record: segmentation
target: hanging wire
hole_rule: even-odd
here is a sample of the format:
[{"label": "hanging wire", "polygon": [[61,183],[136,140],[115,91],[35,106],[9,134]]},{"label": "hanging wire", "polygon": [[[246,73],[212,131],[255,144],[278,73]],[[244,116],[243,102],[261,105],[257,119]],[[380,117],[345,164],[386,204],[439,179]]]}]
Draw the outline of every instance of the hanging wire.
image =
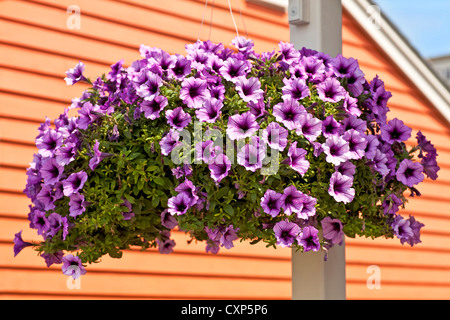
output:
[{"label": "hanging wire", "polygon": [[230,0],[228,0],[228,4],[231,15],[236,31],[237,37],[239,37],[239,33],[238,30],[233,14],[230,2]]},{"label": "hanging wire", "polygon": [[244,28],[245,34],[246,34],[246,38],[248,39],[248,35],[244,19],[239,5],[239,0],[236,0],[236,2],[239,12]]},{"label": "hanging wire", "polygon": [[211,33],[212,27],[213,13],[215,0],[213,0],[211,8],[210,22],[209,31],[209,36],[208,40],[211,40]]},{"label": "hanging wire", "polygon": [[208,0],[205,1],[205,6],[203,12],[200,28],[200,29],[198,33],[197,41],[201,40],[200,39],[200,36],[202,29],[205,15],[208,2]]}]

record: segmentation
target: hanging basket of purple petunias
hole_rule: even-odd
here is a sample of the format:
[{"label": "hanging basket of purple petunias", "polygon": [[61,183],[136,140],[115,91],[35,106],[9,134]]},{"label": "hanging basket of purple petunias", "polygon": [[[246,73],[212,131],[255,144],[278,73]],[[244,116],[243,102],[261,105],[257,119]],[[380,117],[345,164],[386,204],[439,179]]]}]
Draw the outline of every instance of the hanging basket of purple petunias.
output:
[{"label": "hanging basket of purple petunias", "polygon": [[260,54],[254,53],[252,41],[237,38],[232,43],[237,50],[207,41],[186,45],[187,55],[171,55],[160,49],[141,45],[140,51],[142,58],[125,68],[123,59],[113,65],[108,73],[94,80],[85,78],[82,62],[67,72],[66,82],[71,85],[83,80],[91,85],[59,118],[42,124],[36,139],[37,151],[29,169],[25,192],[32,202],[29,214],[30,225],[43,240],[39,242],[23,242],[20,230],[15,236],[15,255],[26,246],[33,246],[48,264],[62,264],[63,273],[77,277],[86,272],[85,265],[98,261],[105,254],[120,259],[123,250],[131,247],[156,248],[162,253],[170,253],[176,245],[170,234],[173,229],[185,232],[194,240],[205,243],[206,252],[216,253],[223,247],[230,250],[238,239],[275,247],[290,247],[303,251],[326,251],[342,242],[344,237],[396,237],[411,246],[420,242],[420,230],[424,225],[411,217],[403,217],[398,211],[406,204],[408,195],[421,195],[416,187],[426,176],[434,180],[437,176],[436,149],[419,130],[416,136],[417,143],[409,149],[404,142],[412,137],[412,130],[399,119],[388,120],[388,100],[391,96],[378,76],[368,82],[356,59],[340,56],[334,57],[304,48],[296,51],[291,43],[280,42],[277,50]]}]

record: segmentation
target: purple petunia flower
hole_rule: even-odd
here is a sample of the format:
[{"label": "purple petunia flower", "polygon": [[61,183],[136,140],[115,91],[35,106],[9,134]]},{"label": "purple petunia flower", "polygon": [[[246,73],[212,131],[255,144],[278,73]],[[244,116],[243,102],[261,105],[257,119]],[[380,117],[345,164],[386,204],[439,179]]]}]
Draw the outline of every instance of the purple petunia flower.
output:
[{"label": "purple petunia flower", "polygon": [[205,101],[211,97],[210,93],[208,89],[206,80],[190,77],[189,78],[185,78],[181,84],[180,97],[185,104],[190,108],[198,108],[202,106]]},{"label": "purple petunia flower", "polygon": [[62,271],[65,275],[74,277],[73,278],[73,279],[77,279],[82,275],[86,274],[86,270],[84,266],[82,264],[81,260],[78,256],[74,256],[71,254],[67,254],[69,255],[64,256],[61,260],[63,264],[62,267]]},{"label": "purple petunia flower", "polygon": [[365,149],[367,145],[367,142],[364,134],[362,134],[354,129],[350,129],[344,133],[343,138],[346,142],[347,141],[349,146],[348,159],[361,159],[365,154]]},{"label": "purple petunia flower", "polygon": [[127,200],[123,198],[122,197],[123,204],[122,202],[121,206],[127,208],[127,211],[122,211],[121,213],[123,217],[123,220],[131,220],[135,215],[136,214],[132,212],[132,203]]},{"label": "purple petunia flower", "polygon": [[185,177],[185,181],[179,184],[175,189],[175,191],[179,192],[181,195],[181,193],[185,193],[191,200],[191,202],[190,206],[191,206],[195,205],[199,198],[197,194],[197,188],[193,183],[193,182],[186,178]]},{"label": "purple petunia flower", "polygon": [[306,252],[311,251],[315,251],[315,252],[320,250],[320,241],[318,235],[318,231],[315,227],[311,226],[307,226],[302,229],[302,230],[301,234],[298,239],[298,241],[299,245],[303,246],[303,251]]},{"label": "purple petunia flower", "polygon": [[293,69],[295,75],[298,73],[298,77],[306,80],[313,83],[319,83],[323,78],[325,71],[325,66],[322,60],[314,56],[304,56],[300,58],[298,66],[296,66],[297,70]]},{"label": "purple petunia flower", "polygon": [[93,147],[94,154],[89,161],[89,167],[93,172],[98,165],[103,159],[103,158],[107,156],[107,154],[102,153],[99,149],[100,144],[98,140],[96,140]]},{"label": "purple petunia flower", "polygon": [[362,114],[362,110],[360,108],[358,104],[358,99],[351,96],[347,93],[346,94],[342,104],[342,108],[344,109],[347,114],[358,117]]},{"label": "purple petunia flower", "polygon": [[345,99],[346,92],[337,79],[333,78],[327,78],[326,80],[318,84],[317,88],[317,92],[321,100],[327,102],[336,103],[344,99]]},{"label": "purple petunia flower", "polygon": [[86,208],[86,204],[84,195],[80,194],[73,194],[70,196],[69,207],[69,215],[74,218],[75,218],[85,212]]},{"label": "purple petunia flower", "polygon": [[161,214],[161,224],[165,227],[169,229],[171,229],[175,228],[178,224],[178,223],[175,217],[172,216],[166,208]]},{"label": "purple petunia flower", "polygon": [[299,117],[298,126],[295,132],[299,135],[302,135],[309,141],[313,143],[322,132],[322,121],[319,119],[313,116],[312,114],[308,113],[304,114]]},{"label": "purple petunia flower", "polygon": [[349,203],[354,199],[355,193],[355,189],[352,188],[353,182],[353,177],[348,177],[350,176],[343,175],[339,172],[334,172],[331,177],[328,192],[337,202]]},{"label": "purple petunia flower", "polygon": [[52,157],[58,148],[62,145],[63,141],[63,137],[62,134],[53,129],[48,129],[50,130],[45,131],[43,135],[36,139],[36,145],[38,149],[38,153],[44,157]]},{"label": "purple petunia flower", "polygon": [[168,230],[162,230],[164,231],[160,231],[160,237],[156,238],[156,242],[158,246],[158,250],[160,254],[169,254],[173,252],[173,249],[176,244],[174,240],[170,238],[170,231]]},{"label": "purple petunia flower", "polygon": [[144,113],[144,115],[147,119],[154,120],[160,117],[160,113],[168,104],[168,99],[164,96],[160,95],[156,95],[153,99],[149,100],[144,100],[140,103],[139,107],[139,111]]},{"label": "purple petunia flower", "polygon": [[285,78],[284,77],[283,82],[285,86],[282,89],[282,96],[283,100],[291,99],[296,100],[300,100],[306,97],[310,94],[310,91],[308,85],[307,85],[305,80],[300,78],[295,78],[289,79]]},{"label": "purple petunia flower", "polygon": [[246,61],[241,60],[233,57],[231,57],[225,61],[223,65],[219,70],[220,75],[226,80],[235,83],[241,78],[239,77],[245,77],[247,74],[250,68],[249,63]]},{"label": "purple petunia flower", "polygon": [[298,213],[302,211],[303,207],[303,203],[304,195],[301,191],[297,190],[295,186],[293,184],[292,186],[286,187],[283,192],[283,194],[280,200],[281,202],[281,207],[283,208],[284,212],[286,215],[290,215],[293,213]]},{"label": "purple petunia flower", "polygon": [[235,81],[236,90],[243,101],[257,103],[258,101],[263,99],[263,91],[261,88],[261,84],[257,77],[252,77],[248,79],[244,77],[240,77]]},{"label": "purple petunia flower", "polygon": [[341,136],[331,136],[327,138],[326,142],[322,144],[323,151],[327,156],[326,161],[333,164],[337,166],[343,162],[349,160],[349,151],[350,151],[348,142],[344,140]]},{"label": "purple petunia flower", "polygon": [[253,40],[245,38],[246,37],[241,36],[240,37],[236,37],[232,40],[231,44],[235,46],[238,50],[241,53],[245,56],[247,56],[253,52],[252,47],[253,49],[254,45]]},{"label": "purple petunia flower", "polygon": [[400,119],[394,118],[387,123],[381,126],[381,136],[384,141],[388,143],[400,142],[408,140],[410,138],[412,129],[405,125]]},{"label": "purple petunia flower", "polygon": [[221,151],[221,147],[217,146],[214,146],[214,141],[210,140],[206,141],[205,141],[197,143],[195,147],[196,153],[196,160],[199,161],[203,161],[206,163],[210,163],[216,156],[216,152],[217,154]]},{"label": "purple petunia flower", "polygon": [[246,138],[252,136],[260,127],[256,121],[256,117],[249,111],[242,114],[237,114],[229,117],[228,124],[226,131],[227,134],[231,140],[237,140]]},{"label": "purple petunia flower", "polygon": [[53,210],[55,207],[55,202],[54,204],[55,198],[53,192],[53,185],[44,184],[41,189],[36,196],[36,199],[42,204],[43,208],[40,208],[46,211]]},{"label": "purple petunia flower", "polygon": [[58,148],[55,153],[55,157],[56,161],[59,165],[64,166],[68,164],[74,160],[75,159],[75,155],[77,151],[77,148],[75,143],[70,143],[70,142],[65,144],[65,145]]},{"label": "purple petunia flower", "polygon": [[348,58],[344,57],[341,53],[334,58],[330,59],[329,64],[330,67],[333,71],[336,76],[341,78],[348,77],[358,68],[358,63],[356,59],[352,58]]},{"label": "purple petunia flower", "polygon": [[188,75],[191,73],[191,63],[187,58],[182,55],[176,53],[175,57],[175,61],[171,68],[169,69],[168,74],[169,76],[178,80],[182,80]]},{"label": "purple petunia flower", "polygon": [[394,214],[398,211],[400,206],[404,204],[403,203],[395,194],[391,194],[387,197],[386,197],[382,204],[384,214]]},{"label": "purple petunia flower", "polygon": [[296,50],[293,44],[288,42],[284,42],[280,41],[278,45],[279,47],[279,51],[283,61],[289,65],[290,65],[294,62],[299,60],[300,54],[298,50]]},{"label": "purple petunia flower", "polygon": [[282,203],[281,200],[282,194],[278,193],[273,190],[268,189],[265,193],[263,197],[261,199],[261,206],[264,212],[272,216],[272,217],[276,217],[280,212],[281,207]]},{"label": "purple petunia flower", "polygon": [[262,169],[262,162],[265,157],[266,153],[264,146],[259,143],[259,137],[255,137],[250,144],[246,144],[241,148],[237,154],[237,164],[244,166],[248,170],[254,172],[258,169]]},{"label": "purple petunia flower", "polygon": [[167,123],[171,125],[171,127],[177,130],[181,130],[188,125],[191,121],[191,117],[188,113],[184,111],[182,107],[178,107],[172,110],[168,110],[166,113]]},{"label": "purple petunia flower", "polygon": [[111,70],[106,77],[109,80],[113,82],[120,82],[121,80],[121,74],[122,68],[124,61],[122,58],[121,60],[111,65]]},{"label": "purple petunia flower", "polygon": [[277,240],[277,244],[281,246],[282,247],[289,247],[294,243],[301,231],[300,227],[296,224],[295,223],[282,220],[282,221],[277,222],[273,228],[274,233]]},{"label": "purple petunia flower", "polygon": [[268,144],[271,148],[276,149],[280,151],[283,151],[287,145],[288,130],[287,130],[281,126],[276,122],[272,122],[263,130],[261,138],[264,142]]},{"label": "purple petunia flower", "polygon": [[423,167],[423,171],[427,176],[428,177],[433,180],[436,180],[438,176],[437,173],[440,169],[440,168],[437,163],[436,158],[436,154],[428,154],[422,158],[420,162]]},{"label": "purple petunia flower", "polygon": [[21,231],[15,234],[14,241],[14,246],[13,248],[14,252],[14,256],[17,256],[24,248],[29,246],[33,246],[33,244],[32,243],[23,241],[22,236],[22,229]]},{"label": "purple petunia flower", "polygon": [[62,259],[64,255],[65,254],[61,251],[57,251],[59,252],[51,253],[45,253],[41,255],[42,259],[43,257],[48,268],[49,267],[54,264],[60,264],[62,263]]},{"label": "purple petunia flower", "polygon": [[408,220],[409,220],[410,227],[413,233],[413,235],[403,241],[403,238],[401,241],[402,245],[405,242],[413,246],[414,244],[421,243],[420,236],[420,230],[423,226],[424,228],[424,224],[417,221],[414,217],[410,215]]},{"label": "purple petunia flower", "polygon": [[297,129],[300,116],[306,114],[306,109],[295,100],[291,99],[286,99],[285,101],[277,104],[273,107],[273,114],[277,121],[285,125],[287,129],[292,130]]},{"label": "purple petunia flower", "polygon": [[180,138],[179,132],[173,129],[170,129],[168,133],[160,140],[161,152],[164,156],[168,156],[170,153],[176,146],[179,142],[179,136]]},{"label": "purple petunia flower", "polygon": [[85,66],[82,62],[79,62],[74,68],[70,69],[66,72],[64,73],[68,76],[63,79],[65,80],[67,85],[73,85],[78,82],[81,81],[87,80],[83,74]]},{"label": "purple petunia flower", "polygon": [[397,170],[396,175],[397,180],[401,182],[405,185],[411,187],[423,181],[424,177],[423,173],[423,166],[419,163],[408,159],[404,159],[400,164]]},{"label": "purple petunia flower", "polygon": [[394,220],[391,225],[392,228],[394,233],[400,240],[402,244],[407,241],[414,236],[414,233],[410,225],[410,221],[406,219],[399,215],[396,215],[395,219]]},{"label": "purple petunia flower", "polygon": [[60,179],[64,169],[63,166],[59,165],[56,160],[55,158],[47,158],[43,160],[42,165],[40,172],[45,184],[52,185],[58,182]]},{"label": "purple petunia flower", "polygon": [[328,115],[322,122],[322,132],[323,136],[327,138],[332,136],[339,135],[341,131],[341,125],[337,120],[336,121],[332,115]]},{"label": "purple petunia flower", "polygon": [[300,212],[297,212],[297,217],[305,220],[316,215],[316,209],[317,199],[311,196],[304,194],[303,193],[302,202],[303,202],[303,206]]},{"label": "purple petunia flower", "polygon": [[347,161],[340,164],[340,165],[335,167],[336,171],[341,173],[343,175],[350,176],[348,177],[353,177],[356,171],[356,165],[354,164],[350,161]]},{"label": "purple petunia flower", "polygon": [[46,216],[46,213],[36,208],[31,208],[31,206],[30,205],[31,210],[29,216],[30,223],[30,227],[37,230],[38,235],[42,235],[43,237],[50,227],[50,225]]},{"label": "purple petunia flower", "polygon": [[[139,81],[140,84],[136,89],[136,94],[140,97],[145,99],[150,100],[159,95],[160,89],[163,83],[161,77],[157,74],[147,70],[142,73],[141,80]],[[142,84],[140,82],[144,81]]]},{"label": "purple petunia flower", "polygon": [[68,235],[68,230],[69,226],[67,217],[66,216],[62,217],[62,216],[55,212],[53,212],[48,216],[49,228],[46,233],[45,236],[46,238],[50,237],[54,237],[61,229],[62,231],[62,239],[65,240],[67,235]]},{"label": "purple petunia flower", "polygon": [[64,195],[69,197],[70,196],[75,193],[79,192],[83,187],[88,178],[87,172],[83,171],[78,171],[80,172],[73,173],[65,180],[63,182],[63,189]]},{"label": "purple petunia flower", "polygon": [[192,199],[188,194],[183,192],[184,193],[180,193],[176,196],[172,197],[168,200],[168,212],[172,215],[182,215],[186,213],[189,208],[190,208],[192,203]]},{"label": "purple petunia flower", "polygon": [[289,165],[293,170],[294,170],[301,174],[302,176],[306,173],[309,168],[310,164],[308,161],[305,157],[307,153],[307,151],[302,148],[297,148],[297,141],[294,141],[296,142],[292,143],[288,151],[288,158],[281,163]]},{"label": "purple petunia flower", "polygon": [[205,101],[204,105],[195,111],[197,117],[201,122],[215,123],[221,114],[221,109],[223,106],[223,102],[215,98],[212,98],[206,101]]},{"label": "purple petunia flower", "polygon": [[321,224],[323,232],[323,237],[328,240],[330,240],[332,244],[340,244],[343,242],[345,234],[344,235],[342,222],[338,219],[334,219],[329,216],[328,216],[321,220]]},{"label": "purple petunia flower", "polygon": [[233,241],[237,239],[238,239],[238,237],[237,233],[239,229],[240,228],[234,228],[233,225],[228,225],[225,229],[221,234],[220,239],[221,246],[223,246],[227,249],[232,249],[230,248],[234,247]]},{"label": "purple petunia flower", "polygon": [[208,168],[210,169],[211,175],[211,176],[216,183],[218,183],[224,178],[228,175],[228,173],[231,168],[231,162],[227,156],[222,153],[215,157],[215,159],[211,162],[209,163]]}]

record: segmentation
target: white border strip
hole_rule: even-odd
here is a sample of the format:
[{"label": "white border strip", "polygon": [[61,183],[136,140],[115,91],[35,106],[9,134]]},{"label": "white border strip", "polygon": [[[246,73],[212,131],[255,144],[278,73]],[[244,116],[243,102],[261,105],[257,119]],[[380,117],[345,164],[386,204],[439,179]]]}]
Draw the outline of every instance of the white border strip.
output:
[{"label": "white border strip", "polygon": [[436,76],[423,61],[398,34],[380,14],[378,21],[374,21],[374,17],[369,15],[370,8],[374,5],[366,0],[342,0],[342,5],[356,20],[359,24],[378,44],[386,53],[405,73],[409,78],[423,93],[450,124],[450,92],[440,81]]}]

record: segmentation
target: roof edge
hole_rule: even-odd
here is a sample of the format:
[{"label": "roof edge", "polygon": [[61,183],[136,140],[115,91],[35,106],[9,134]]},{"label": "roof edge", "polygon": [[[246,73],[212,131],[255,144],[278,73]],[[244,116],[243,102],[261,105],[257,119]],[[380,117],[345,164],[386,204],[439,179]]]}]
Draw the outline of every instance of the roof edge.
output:
[{"label": "roof edge", "polygon": [[[371,9],[375,4],[369,0],[342,0],[343,7],[354,18],[367,34],[371,36],[385,52],[405,73],[409,78],[422,92],[448,122],[450,124],[450,91],[443,82],[418,53],[407,41],[387,17],[381,14],[375,18]],[[374,18],[379,19],[374,23]]]}]

